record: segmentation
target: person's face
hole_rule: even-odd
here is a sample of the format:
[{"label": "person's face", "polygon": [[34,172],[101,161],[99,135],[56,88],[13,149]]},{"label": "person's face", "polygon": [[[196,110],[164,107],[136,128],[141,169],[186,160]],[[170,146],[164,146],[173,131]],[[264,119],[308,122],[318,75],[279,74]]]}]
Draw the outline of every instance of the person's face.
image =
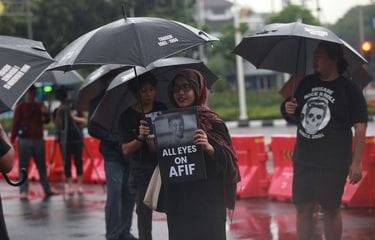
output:
[{"label": "person's face", "polygon": [[172,131],[176,137],[181,138],[183,137],[184,129],[184,124],[182,120],[183,119],[172,119],[169,124],[170,127]]},{"label": "person's face", "polygon": [[331,72],[336,64],[336,61],[332,59],[330,59],[325,49],[321,47],[319,47],[315,50],[314,55],[314,60],[313,65],[314,63],[314,68],[315,72],[321,75],[325,75]]},{"label": "person's face", "polygon": [[193,89],[191,84],[185,79],[181,77],[176,79],[174,85],[173,89],[173,93],[174,99],[178,106],[179,107],[183,108],[184,107],[188,107],[193,105],[196,97]]},{"label": "person's face", "polygon": [[144,104],[146,105],[151,104],[154,102],[156,94],[156,88],[149,83],[144,83],[141,87],[139,91],[140,101]]}]

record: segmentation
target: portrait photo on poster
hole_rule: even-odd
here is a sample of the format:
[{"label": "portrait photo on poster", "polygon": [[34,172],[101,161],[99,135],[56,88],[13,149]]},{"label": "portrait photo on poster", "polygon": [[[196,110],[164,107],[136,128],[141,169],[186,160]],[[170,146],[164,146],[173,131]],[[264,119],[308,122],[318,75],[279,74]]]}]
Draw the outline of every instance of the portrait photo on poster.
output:
[{"label": "portrait photo on poster", "polygon": [[206,178],[206,172],[204,158],[202,150],[194,144],[194,134],[196,129],[198,128],[196,110],[183,108],[170,111],[163,111],[163,114],[157,116],[154,122],[154,132],[156,140],[158,158],[162,180],[165,183],[192,181]]},{"label": "portrait photo on poster", "polygon": [[144,120],[148,123],[150,127],[150,132],[151,130],[149,137],[154,137],[154,131],[153,133],[154,126],[154,122],[157,116],[161,115],[162,113],[162,111],[157,111],[155,112],[146,113],[145,115],[145,119]]}]

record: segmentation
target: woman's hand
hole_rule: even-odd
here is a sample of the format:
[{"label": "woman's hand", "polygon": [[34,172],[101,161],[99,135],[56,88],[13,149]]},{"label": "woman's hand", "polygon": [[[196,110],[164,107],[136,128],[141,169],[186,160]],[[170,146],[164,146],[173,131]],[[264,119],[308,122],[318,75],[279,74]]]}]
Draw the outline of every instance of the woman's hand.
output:
[{"label": "woman's hand", "polygon": [[197,129],[195,132],[194,139],[194,143],[202,148],[203,151],[207,152],[209,156],[213,156],[215,152],[215,150],[213,146],[209,143],[207,135],[205,131],[201,129]]}]

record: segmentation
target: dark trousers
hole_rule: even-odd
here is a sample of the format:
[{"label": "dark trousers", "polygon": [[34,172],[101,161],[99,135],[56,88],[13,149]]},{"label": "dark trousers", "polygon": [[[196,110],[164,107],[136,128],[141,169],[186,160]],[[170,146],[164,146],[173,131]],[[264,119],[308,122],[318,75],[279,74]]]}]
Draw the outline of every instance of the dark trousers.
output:
[{"label": "dark trousers", "polygon": [[136,223],[138,224],[139,240],[152,240],[152,209],[151,209],[143,203],[143,201],[150,179],[152,174],[141,176],[133,176],[130,173],[130,177],[129,182],[132,195],[133,193],[136,204],[136,210],[138,222]]},{"label": "dark trousers", "polygon": [[213,216],[193,216],[181,214],[167,214],[167,220],[169,236],[169,240],[226,240],[225,222],[225,218]]},{"label": "dark trousers", "polygon": [[[47,175],[46,163],[45,158],[45,145],[43,139],[24,139],[20,138],[18,143],[19,163],[19,171],[20,173],[22,168],[28,169],[31,157],[33,157],[35,163],[39,174],[41,184],[45,193],[50,193],[51,191]],[[29,184],[27,179],[20,187],[20,192],[28,192]]]},{"label": "dark trousers", "polygon": [[[77,176],[82,176],[83,172],[83,157],[82,159],[83,151],[83,142],[71,142],[73,143],[68,143],[67,142],[65,151],[66,151],[65,159],[63,159],[64,165],[64,173],[66,178],[70,178],[72,177],[71,164],[72,160],[71,162],[72,156],[74,160],[74,164],[76,168],[76,172]],[[61,141],[60,144],[60,148],[63,152],[63,147]]]},{"label": "dark trousers", "polygon": [[101,142],[100,147],[101,152],[104,158],[106,180],[107,196],[105,208],[106,236],[106,240],[119,240],[124,239],[129,235],[132,222],[132,217],[134,206],[134,200],[130,193],[128,184],[129,172],[129,167],[124,158],[121,149],[119,145],[106,143]]},{"label": "dark trousers", "polygon": [[0,240],[9,240],[9,238],[6,226],[4,217],[3,212],[2,204],[1,199],[1,195],[0,197]]}]

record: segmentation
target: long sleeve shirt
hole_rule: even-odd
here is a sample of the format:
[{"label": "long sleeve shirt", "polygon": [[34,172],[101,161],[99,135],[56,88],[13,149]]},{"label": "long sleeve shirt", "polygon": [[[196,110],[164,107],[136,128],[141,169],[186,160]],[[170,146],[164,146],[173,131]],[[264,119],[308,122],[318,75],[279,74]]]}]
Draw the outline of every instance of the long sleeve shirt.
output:
[{"label": "long sleeve shirt", "polygon": [[11,142],[14,142],[18,134],[18,130],[20,126],[25,125],[23,126],[28,126],[28,130],[26,138],[31,139],[43,139],[43,124],[50,122],[50,117],[49,113],[42,113],[41,108],[43,103],[33,102],[23,102],[18,105],[15,109],[13,118],[11,136]]}]

